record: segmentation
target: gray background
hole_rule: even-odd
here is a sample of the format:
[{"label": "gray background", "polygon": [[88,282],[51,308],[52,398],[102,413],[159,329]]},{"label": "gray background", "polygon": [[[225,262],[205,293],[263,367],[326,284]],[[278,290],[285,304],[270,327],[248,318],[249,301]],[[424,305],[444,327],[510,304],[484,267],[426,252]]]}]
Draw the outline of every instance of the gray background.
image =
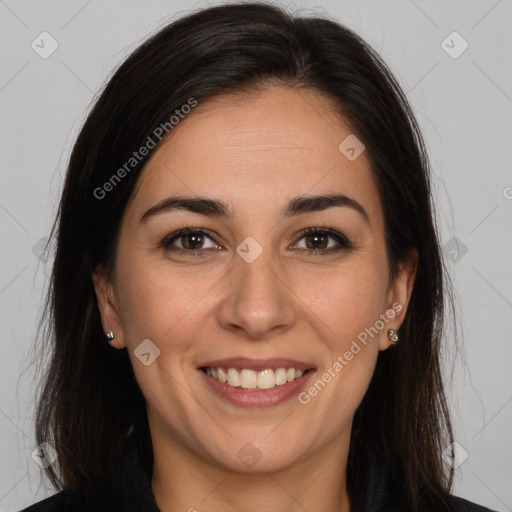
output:
[{"label": "gray background", "polygon": [[[446,260],[457,288],[459,323],[464,341],[464,353],[446,363],[455,428],[455,438],[468,455],[457,469],[454,493],[500,511],[512,511],[512,470],[509,463],[512,452],[512,382],[510,366],[512,351],[512,246],[511,242],[512,192],[510,140],[512,132],[512,0],[449,1],[403,0],[387,1],[317,0],[280,3],[307,13],[327,13],[357,31],[384,57],[405,91],[414,108],[428,146],[434,173],[433,181]],[[17,510],[55,492],[43,478],[30,453],[36,448],[33,433],[34,393],[37,385],[29,361],[50,263],[38,259],[39,242],[48,235],[72,142],[100,84],[125,55],[166,20],[212,3],[176,1],[44,1],[0,0],[0,105],[2,117],[0,211],[1,256],[0,277],[0,322],[2,349],[0,365],[0,512]],[[45,60],[30,46],[33,41],[48,52],[51,42],[43,33],[47,32],[57,41],[58,49]],[[463,40],[449,35],[456,30],[470,46],[461,54]]]}]

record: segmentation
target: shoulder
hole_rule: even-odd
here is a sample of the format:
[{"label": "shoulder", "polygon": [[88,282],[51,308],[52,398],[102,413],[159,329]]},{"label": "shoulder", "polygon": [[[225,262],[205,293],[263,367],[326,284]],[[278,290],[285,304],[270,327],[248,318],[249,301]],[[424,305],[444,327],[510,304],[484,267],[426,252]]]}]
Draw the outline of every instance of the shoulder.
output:
[{"label": "shoulder", "polygon": [[90,498],[81,498],[73,497],[67,492],[63,490],[28,507],[19,512],[118,512],[119,508],[111,502],[107,494],[102,491],[91,494]]},{"label": "shoulder", "polygon": [[460,497],[452,496],[453,501],[456,507],[457,512],[497,512],[485,507],[469,501]]},{"label": "shoulder", "polygon": [[63,512],[67,509],[68,503],[68,499],[64,491],[60,492],[34,504],[24,509],[19,512]]}]

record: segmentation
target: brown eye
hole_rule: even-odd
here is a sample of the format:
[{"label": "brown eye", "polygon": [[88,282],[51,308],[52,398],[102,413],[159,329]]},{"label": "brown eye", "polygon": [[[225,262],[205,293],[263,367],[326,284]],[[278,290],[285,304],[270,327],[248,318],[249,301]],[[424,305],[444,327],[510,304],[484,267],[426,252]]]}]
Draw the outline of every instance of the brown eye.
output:
[{"label": "brown eye", "polygon": [[[207,249],[220,249],[210,235],[203,230],[186,228],[178,231],[165,238],[160,245],[167,251],[195,256],[203,256]],[[313,256],[332,253],[345,249],[352,249],[353,245],[345,236],[335,230],[324,228],[308,228],[301,233],[299,240],[305,239],[306,243],[305,252],[309,255]],[[209,239],[212,243],[210,247],[204,247],[204,243]],[[329,245],[332,240],[336,242],[334,245]],[[293,248],[303,249],[296,246]]]},{"label": "brown eye", "polygon": [[[180,253],[185,253],[194,256],[199,256],[206,249],[218,248],[219,247],[207,233],[203,230],[186,228],[178,231],[165,238],[161,243],[161,246],[168,251]],[[211,240],[211,243],[210,247],[205,247],[204,245],[207,240]]]},{"label": "brown eye", "polygon": [[203,239],[203,235],[201,234],[192,233],[190,234],[183,235],[179,238],[182,240],[182,246],[187,249],[191,250],[200,248],[201,247],[197,247],[202,243]]},{"label": "brown eye", "polygon": [[[311,255],[318,255],[332,253],[345,249],[352,249],[353,247],[349,240],[345,236],[338,232],[331,229],[321,228],[309,228],[303,231],[300,238],[306,240],[306,244],[305,251]],[[329,239],[337,241],[337,246],[336,244],[329,246]]]},{"label": "brown eye", "polygon": [[308,235],[304,237],[307,240],[311,241],[311,244],[306,243],[308,249],[326,249],[329,243],[328,240],[330,236],[322,234],[316,233],[318,234]]}]

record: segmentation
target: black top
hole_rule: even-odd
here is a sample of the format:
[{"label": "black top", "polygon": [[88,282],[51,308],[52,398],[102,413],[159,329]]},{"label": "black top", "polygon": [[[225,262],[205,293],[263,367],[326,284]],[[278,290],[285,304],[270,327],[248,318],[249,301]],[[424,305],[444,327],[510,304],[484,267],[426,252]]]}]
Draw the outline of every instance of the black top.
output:
[{"label": "black top", "polygon": [[[91,493],[88,499],[74,500],[65,490],[24,509],[20,512],[160,512],[156,503],[151,486],[151,475],[147,474],[141,462],[135,444],[129,440],[121,461],[111,481]],[[379,465],[374,465],[368,479],[362,503],[353,505],[352,512],[403,512],[398,503],[396,488],[390,484],[384,470]],[[454,503],[454,512],[494,512],[489,509],[457,497],[453,497]],[[437,509],[432,512],[444,512]]]}]

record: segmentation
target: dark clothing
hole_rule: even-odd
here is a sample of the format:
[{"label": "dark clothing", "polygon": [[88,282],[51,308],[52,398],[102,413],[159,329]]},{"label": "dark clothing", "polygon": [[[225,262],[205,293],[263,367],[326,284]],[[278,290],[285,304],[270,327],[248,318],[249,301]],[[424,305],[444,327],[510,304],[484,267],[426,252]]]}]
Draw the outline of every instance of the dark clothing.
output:
[{"label": "dark clothing", "polygon": [[[139,459],[137,450],[133,444],[128,442],[124,455],[112,480],[101,488],[92,493],[87,504],[83,499],[78,502],[67,495],[66,491],[62,491],[33,505],[20,512],[160,512],[156,503],[151,486],[151,477],[144,469]],[[384,471],[375,465],[369,477],[364,495],[363,503],[354,505],[352,512],[405,512],[399,505],[396,498],[397,494],[396,490],[389,482]],[[493,512],[486,508],[454,496],[454,510],[458,512]],[[431,512],[444,512],[437,508]]]}]

